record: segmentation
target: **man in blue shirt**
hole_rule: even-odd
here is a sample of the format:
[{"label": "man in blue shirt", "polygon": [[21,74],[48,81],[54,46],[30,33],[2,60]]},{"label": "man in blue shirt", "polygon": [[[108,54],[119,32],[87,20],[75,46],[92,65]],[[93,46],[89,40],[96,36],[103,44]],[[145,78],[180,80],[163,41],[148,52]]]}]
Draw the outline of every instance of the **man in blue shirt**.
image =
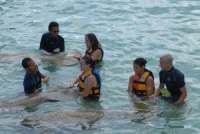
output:
[{"label": "man in blue shirt", "polygon": [[49,32],[48,33],[44,33],[42,36],[39,49],[43,54],[51,55],[54,54],[62,53],[63,52],[64,54],[65,49],[64,38],[62,36],[58,35],[59,31],[59,24],[56,22],[51,22],[48,27]]},{"label": "man in blue shirt", "polygon": [[27,57],[22,60],[22,65],[25,70],[26,70],[26,74],[25,74],[23,83],[24,89],[25,94],[31,94],[38,91],[41,91],[42,84],[40,83],[42,83],[42,79],[43,79],[47,81],[49,80],[49,77],[44,76],[38,69],[38,67],[35,63],[31,58]]},{"label": "man in blue shirt", "polygon": [[160,84],[155,93],[150,97],[155,97],[159,95],[160,94],[164,95],[164,92],[162,92],[163,89],[166,84],[166,91],[169,92],[170,95],[166,97],[169,101],[174,103],[177,104],[184,102],[185,98],[187,97],[187,93],[185,85],[184,74],[179,70],[174,67],[172,63],[173,62],[173,58],[171,54],[165,54],[160,57],[160,66],[162,70],[160,71],[159,76],[160,80]]}]

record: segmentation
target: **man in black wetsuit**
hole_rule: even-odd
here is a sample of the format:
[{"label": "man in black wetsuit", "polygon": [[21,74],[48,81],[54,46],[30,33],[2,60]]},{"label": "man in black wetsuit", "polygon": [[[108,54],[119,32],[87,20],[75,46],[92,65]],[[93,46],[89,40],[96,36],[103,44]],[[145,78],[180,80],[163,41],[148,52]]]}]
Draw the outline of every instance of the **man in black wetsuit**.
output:
[{"label": "man in black wetsuit", "polygon": [[41,91],[42,83],[41,85],[42,81],[47,82],[49,79],[50,78],[45,76],[38,70],[38,66],[35,63],[31,58],[27,57],[22,60],[22,65],[25,70],[26,70],[26,74],[25,74],[23,83],[24,89],[24,93],[27,94],[31,94],[35,92]]},{"label": "man in black wetsuit", "polygon": [[[187,91],[185,85],[184,74],[179,70],[173,66],[172,61],[173,63],[173,58],[171,54],[165,54],[160,57],[160,66],[162,70],[160,71],[159,76],[160,80],[160,84],[155,93],[150,97],[155,97],[159,95],[160,94],[164,95],[163,96],[164,99],[174,103],[176,104],[180,104],[180,103],[184,102],[184,101],[187,96]],[[163,91],[165,84],[167,89],[166,91],[165,89],[165,93],[168,92],[167,94],[170,94],[170,96],[165,97],[164,92],[162,93],[162,89]]]},{"label": "man in black wetsuit", "polygon": [[59,35],[58,36],[59,30],[59,24],[56,22],[50,22],[49,26],[48,27],[49,32],[48,33],[44,33],[42,36],[39,49],[40,49],[40,51],[44,54],[50,55],[55,54],[61,53],[65,51],[65,49],[64,38]]}]

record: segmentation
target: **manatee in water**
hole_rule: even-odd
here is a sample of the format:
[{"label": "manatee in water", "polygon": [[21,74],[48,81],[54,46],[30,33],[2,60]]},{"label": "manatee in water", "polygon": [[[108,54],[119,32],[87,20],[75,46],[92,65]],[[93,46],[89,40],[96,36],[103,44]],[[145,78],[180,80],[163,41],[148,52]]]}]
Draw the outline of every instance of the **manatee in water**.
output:
[{"label": "manatee in water", "polygon": [[59,87],[59,88],[51,90],[51,91],[39,93],[34,94],[27,96],[22,96],[8,100],[4,100],[0,101],[0,106],[3,107],[14,107],[21,106],[26,108],[30,108],[35,107],[40,104],[42,103],[49,102],[65,101],[69,100],[73,100],[77,98],[78,96],[78,89],[76,88],[66,89]]},{"label": "manatee in water", "polygon": [[[136,109],[129,107],[129,108],[118,110],[97,111],[75,110],[58,111],[46,113],[41,115],[36,115],[29,117],[28,117],[21,121],[21,125],[23,125],[32,128],[50,128],[52,124],[52,128],[55,125],[62,126],[66,128],[73,129],[87,129],[91,126],[96,127],[94,126],[100,127],[112,125],[116,125],[122,123],[126,120],[127,121],[132,122],[134,118],[138,114]],[[159,110],[154,110],[147,112],[147,111],[143,114],[139,114],[148,121],[157,119],[158,118],[161,111]]]},{"label": "manatee in water", "polygon": [[33,58],[35,62],[39,64],[43,61],[47,61],[52,63],[55,64],[66,66],[77,64],[79,61],[75,58],[73,57],[80,57],[81,55],[81,53],[77,51],[73,51],[75,52],[70,52],[66,54],[60,55],[59,54],[51,55],[34,54],[20,53],[22,54],[9,54],[1,53],[0,56],[0,63],[7,63],[15,65],[21,65],[21,62],[23,58],[28,57]]},{"label": "manatee in water", "polygon": [[63,124],[76,127],[81,127],[81,129],[86,129],[88,125],[92,125],[93,124],[102,118],[103,118],[104,114],[103,112],[92,112],[81,110],[73,111],[75,110],[70,110],[66,111],[61,111],[48,113],[43,115],[33,116],[29,118],[25,118],[24,120],[20,122],[22,126],[23,125],[32,128],[38,128],[45,127],[49,122],[53,122],[58,125],[63,125]]}]

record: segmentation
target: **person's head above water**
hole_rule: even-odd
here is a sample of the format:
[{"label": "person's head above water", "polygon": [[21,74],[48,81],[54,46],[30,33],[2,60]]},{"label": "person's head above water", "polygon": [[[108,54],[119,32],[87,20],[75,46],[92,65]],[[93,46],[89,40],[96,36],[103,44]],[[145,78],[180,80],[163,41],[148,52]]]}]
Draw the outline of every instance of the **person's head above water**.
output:
[{"label": "person's head above water", "polygon": [[160,60],[159,61],[161,69],[164,70],[169,71],[173,66],[173,59],[172,55],[168,53],[169,54],[165,54],[161,56],[160,55]]},{"label": "person's head above water", "polygon": [[147,61],[143,58],[138,58],[134,60],[134,63],[139,65],[141,67],[146,65]]},{"label": "person's head above water", "polygon": [[96,36],[94,35],[96,34],[90,33],[89,33],[85,35],[85,41],[87,48],[92,48],[92,50],[94,50],[101,46]]},{"label": "person's head above water", "polygon": [[59,29],[59,24],[58,23],[53,21],[52,23],[51,21],[48,27],[49,32],[51,36],[56,37],[57,37],[58,33],[60,32]]},{"label": "person's head above water", "polygon": [[30,58],[28,57],[24,58],[22,61],[22,65],[25,70],[30,74],[34,74],[37,70],[38,72],[38,68],[34,61]]},{"label": "person's head above water", "polygon": [[143,58],[136,58],[133,62],[133,67],[135,72],[139,74],[143,73],[144,72],[147,61]]},{"label": "person's head above water", "polygon": [[87,56],[85,56],[81,58],[80,62],[80,66],[82,71],[86,71],[90,70],[95,66],[95,62],[93,61],[91,57]]}]

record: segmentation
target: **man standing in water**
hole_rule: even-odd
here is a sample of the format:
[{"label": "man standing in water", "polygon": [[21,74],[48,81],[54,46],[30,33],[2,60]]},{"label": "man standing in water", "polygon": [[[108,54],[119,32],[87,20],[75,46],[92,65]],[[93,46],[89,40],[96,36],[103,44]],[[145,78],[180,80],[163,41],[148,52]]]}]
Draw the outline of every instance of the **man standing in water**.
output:
[{"label": "man standing in water", "polygon": [[42,74],[38,69],[38,67],[35,63],[31,58],[27,57],[22,60],[22,65],[25,70],[26,70],[26,74],[25,74],[23,83],[24,89],[24,93],[27,94],[31,94],[35,92],[41,91],[42,84],[40,83],[49,81],[50,77],[47,77]]},{"label": "man standing in water", "polygon": [[[174,67],[172,63],[173,62],[173,58],[171,54],[165,54],[160,57],[160,66],[162,70],[159,73],[160,84],[155,93],[151,97],[153,98],[159,95],[160,94],[162,94],[162,97],[170,102],[172,102],[176,104],[180,104],[180,103],[184,102],[185,98],[187,97],[187,93],[185,85],[184,74],[179,70]],[[166,88],[163,87],[166,85]]]},{"label": "man standing in water", "polygon": [[49,26],[48,27],[49,32],[48,33],[44,33],[42,36],[39,49],[40,49],[40,51],[44,54],[50,55],[55,54],[57,54],[61,52],[64,52],[65,50],[64,38],[59,35],[58,36],[59,30],[59,24],[56,22],[50,22]]}]

